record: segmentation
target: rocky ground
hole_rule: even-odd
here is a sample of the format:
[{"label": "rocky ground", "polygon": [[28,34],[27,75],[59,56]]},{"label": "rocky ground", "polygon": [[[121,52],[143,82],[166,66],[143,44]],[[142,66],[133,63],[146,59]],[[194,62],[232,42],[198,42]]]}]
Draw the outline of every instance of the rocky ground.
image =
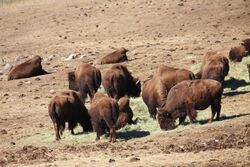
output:
[{"label": "rocky ground", "polygon": [[[138,126],[126,128],[118,132],[118,142],[110,144],[104,136],[100,142],[94,142],[95,134],[82,134],[74,136],[65,131],[62,141],[56,142],[51,121],[47,113],[47,106],[51,97],[58,92],[68,89],[67,72],[74,70],[82,62],[92,63],[104,72],[112,65],[100,65],[100,57],[120,47],[125,47],[129,49],[128,55],[129,61],[124,63],[134,75],[145,81],[150,77],[160,64],[197,71],[200,62],[204,53],[210,50],[218,51],[227,56],[231,47],[239,45],[242,39],[250,37],[250,1],[246,0],[209,1],[203,0],[99,0],[74,0],[68,1],[52,0],[48,1],[28,0],[5,4],[0,3],[0,125],[0,166],[123,166],[131,165],[136,166],[250,166],[250,87],[246,64],[250,62],[250,58],[244,58],[242,63],[234,64],[230,62],[230,72],[226,80],[225,89],[222,101],[222,120],[210,124],[206,122],[210,116],[210,109],[199,113],[198,122],[194,125],[189,125],[165,132],[160,130],[157,123],[149,118],[147,111],[140,98],[131,99],[132,107],[135,114],[141,118]],[[43,68],[52,73],[48,75],[12,81],[7,81],[8,68],[30,58],[34,55],[40,55],[43,59]],[[89,107],[89,101],[85,106]]]}]

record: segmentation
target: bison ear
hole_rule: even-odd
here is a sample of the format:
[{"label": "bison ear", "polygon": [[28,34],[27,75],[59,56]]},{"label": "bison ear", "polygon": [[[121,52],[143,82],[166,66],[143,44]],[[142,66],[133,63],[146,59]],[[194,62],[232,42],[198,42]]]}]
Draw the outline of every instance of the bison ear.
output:
[{"label": "bison ear", "polygon": [[68,75],[68,80],[71,81],[75,81],[75,76],[74,72],[69,72]]}]

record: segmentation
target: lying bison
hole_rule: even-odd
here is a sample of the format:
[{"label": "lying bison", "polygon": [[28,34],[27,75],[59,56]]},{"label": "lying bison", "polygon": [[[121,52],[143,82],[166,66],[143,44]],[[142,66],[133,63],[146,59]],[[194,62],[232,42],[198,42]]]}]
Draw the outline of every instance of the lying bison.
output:
[{"label": "lying bison", "polygon": [[101,62],[101,64],[106,64],[117,63],[125,61],[129,60],[128,59],[126,53],[128,50],[124,48],[121,48],[113,52],[102,57]]},{"label": "lying bison", "polygon": [[244,57],[248,55],[249,53],[250,55],[250,38],[248,39],[243,40],[240,46],[237,46],[230,49],[229,55],[229,59],[233,62],[241,62],[243,58]]},{"label": "lying bison", "polygon": [[173,87],[169,92],[166,101],[163,106],[159,108],[158,115],[158,121],[160,125],[161,129],[165,130],[174,129],[175,120],[179,117],[180,121],[185,121],[186,115],[190,118],[190,123],[193,123],[192,113],[195,113],[196,110],[202,110],[206,109],[211,104],[212,115],[210,121],[212,122],[215,115],[217,112],[216,119],[218,121],[220,117],[221,103],[221,97],[223,90],[221,83],[217,81],[209,79],[204,79],[202,80],[182,81]]},{"label": "lying bison", "polygon": [[17,65],[11,69],[8,75],[8,80],[12,80],[16,79],[27,78],[40,75],[48,74],[49,73],[42,69],[42,65],[41,64],[42,58],[39,56],[34,56],[34,57],[25,62],[21,63],[22,64]]},{"label": "lying bison", "polygon": [[227,58],[220,54],[215,52],[208,52],[204,57],[202,62],[201,69],[196,75],[197,79],[213,79],[218,81],[219,82],[223,82],[226,75],[227,77],[229,70],[229,63]]},{"label": "lying bison", "polygon": [[81,97],[85,99],[87,97],[87,93],[89,95],[91,99],[92,99],[94,95],[97,91],[101,84],[101,74],[100,70],[93,66],[89,64],[83,63],[73,72],[70,72],[68,73],[69,89],[77,91],[79,91],[81,95]]},{"label": "lying bison", "polygon": [[76,126],[78,122],[82,126],[84,131],[89,132],[87,131],[92,131],[92,127],[89,114],[80,97],[80,94],[74,91],[66,91],[59,94],[52,98],[49,104],[48,108],[48,112],[53,123],[55,132],[56,134],[56,140],[60,140],[60,135],[62,135],[65,128],[65,122],[68,122],[68,129],[71,130],[71,134],[75,134],[73,130]]},{"label": "lying bison", "polygon": [[142,97],[145,104],[147,105],[150,116],[154,119],[156,119],[156,116],[157,112],[156,108],[161,106],[164,102],[170,89],[175,85],[180,82],[184,80],[191,80],[195,78],[193,73],[191,71],[183,69],[178,69],[170,67],[164,66],[160,66],[162,67],[159,67],[156,73],[153,78],[149,80],[144,84],[142,92]]},{"label": "lying bison", "polygon": [[113,66],[104,74],[102,81],[103,86],[108,95],[109,96],[116,99],[120,99],[122,97],[126,95],[130,97],[136,97],[140,96],[141,88],[141,84],[139,80],[139,79],[133,77],[129,71],[128,70],[126,66],[119,64],[117,64]]},{"label": "lying bison", "polygon": [[116,127],[116,123],[118,118],[119,112],[119,107],[116,101],[116,100],[113,99],[105,95],[100,93],[97,93],[95,94],[90,107],[89,113],[91,117],[91,121],[93,128],[93,129],[97,134],[96,140],[99,140],[101,135],[103,135],[104,134],[106,130],[110,132],[110,137],[109,141],[111,142],[115,142],[116,140],[116,130],[115,132]]},{"label": "lying bison", "polygon": [[129,105],[129,98],[125,97],[121,97],[123,98],[119,99],[118,103],[119,107],[119,114],[118,119],[116,123],[116,128],[118,128],[118,129],[125,126],[127,124],[132,125],[130,124],[134,124],[137,122],[132,120],[133,116],[133,112]]}]

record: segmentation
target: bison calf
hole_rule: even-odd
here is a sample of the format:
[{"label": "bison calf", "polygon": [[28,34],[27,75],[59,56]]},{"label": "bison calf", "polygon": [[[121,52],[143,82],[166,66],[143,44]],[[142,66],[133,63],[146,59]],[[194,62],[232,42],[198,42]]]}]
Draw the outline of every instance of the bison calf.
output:
[{"label": "bison calf", "polygon": [[213,79],[218,81],[219,82],[223,82],[229,71],[229,63],[227,58],[222,55],[215,52],[208,52],[204,57],[202,63],[200,73],[199,71],[196,75],[197,79]]},{"label": "bison calf", "polygon": [[121,48],[113,52],[102,57],[101,62],[101,64],[106,64],[117,63],[125,61],[129,60],[128,59],[126,53],[128,50],[124,48]]},{"label": "bison calf", "polygon": [[113,99],[105,95],[100,93],[96,93],[92,101],[90,108],[89,113],[91,117],[91,121],[93,128],[93,129],[97,134],[96,140],[99,140],[101,135],[103,135],[104,134],[106,130],[110,132],[110,137],[109,141],[111,142],[115,142],[116,138],[116,132],[115,130],[119,112],[119,107],[116,101]]},{"label": "bison calf", "polygon": [[39,56],[35,56],[29,60],[18,65],[17,65],[11,69],[8,75],[8,80],[12,80],[16,79],[27,78],[40,75],[48,74],[48,72],[44,71],[41,64],[42,58]]},{"label": "bison calf", "polygon": [[129,71],[128,70],[126,66],[119,64],[112,66],[104,75],[102,81],[103,86],[108,95],[109,96],[116,99],[120,99],[122,97],[126,95],[130,97],[137,97],[140,95],[141,89],[141,84],[139,80],[139,79],[133,77]]},{"label": "bison calf", "polygon": [[132,125],[130,124],[134,124],[137,122],[132,120],[133,116],[133,112],[129,105],[129,98],[125,97],[124,97],[120,99],[119,99],[118,103],[119,107],[119,114],[118,119],[116,123],[116,128],[118,128],[118,129],[125,126],[127,124]]},{"label": "bison calf", "polygon": [[145,104],[147,105],[150,116],[154,119],[156,119],[156,116],[157,112],[156,108],[161,106],[167,97],[168,91],[175,85],[180,82],[184,80],[191,80],[195,78],[193,73],[191,71],[183,69],[178,69],[162,65],[163,66],[159,67],[156,73],[153,78],[149,80],[144,84],[142,92],[142,97]]},{"label": "bison calf", "polygon": [[210,121],[211,123],[215,115],[217,112],[216,120],[219,120],[220,116],[221,104],[221,97],[223,90],[221,83],[217,81],[209,79],[204,79],[202,80],[182,81],[173,87],[169,92],[166,101],[163,106],[159,108],[158,115],[158,121],[160,125],[161,129],[168,130],[174,128],[174,124],[176,119],[178,118],[184,121],[187,114],[190,120],[190,123],[193,123],[192,113],[195,113],[196,110],[202,110],[206,109],[211,104],[212,115]]},{"label": "bison calf", "polygon": [[68,73],[69,89],[77,91],[81,92],[80,93],[82,98],[84,99],[87,97],[87,93],[89,95],[91,99],[92,99],[94,95],[97,91],[100,86],[101,82],[101,74],[100,70],[95,67],[85,63],[83,63],[74,71],[76,72],[70,72]]},{"label": "bison calf", "polygon": [[84,131],[92,131],[91,120],[90,122],[90,117],[87,110],[80,97],[80,94],[74,91],[65,91],[53,97],[49,104],[48,108],[48,112],[53,123],[55,132],[56,134],[56,140],[59,140],[65,128],[65,122],[68,122],[68,129],[71,130],[71,133],[74,134],[73,130],[76,126],[78,122],[82,126]]}]

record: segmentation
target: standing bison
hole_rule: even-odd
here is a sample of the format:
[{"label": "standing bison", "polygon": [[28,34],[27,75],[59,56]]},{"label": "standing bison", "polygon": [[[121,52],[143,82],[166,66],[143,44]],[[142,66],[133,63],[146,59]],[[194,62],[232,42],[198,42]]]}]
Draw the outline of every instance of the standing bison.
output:
[{"label": "standing bison", "polygon": [[113,52],[102,57],[101,62],[101,64],[106,64],[117,63],[125,61],[129,60],[128,59],[126,53],[128,50],[122,47],[122,48],[119,49]]},{"label": "standing bison", "polygon": [[126,95],[130,97],[136,97],[140,96],[141,88],[141,84],[139,80],[139,79],[133,77],[129,71],[128,70],[126,66],[119,64],[112,66],[104,75],[102,81],[104,88],[108,95],[109,96],[116,99],[120,99],[122,97]]},{"label": "standing bison", "polygon": [[243,57],[248,56],[246,55],[250,54],[250,38],[243,40],[240,46],[237,46],[230,49],[229,55],[229,59],[233,62],[241,62]]},{"label": "standing bison", "polygon": [[193,123],[193,118],[192,113],[195,113],[196,110],[203,110],[207,108],[207,107],[211,105],[212,115],[210,121],[211,123],[216,113],[216,120],[219,120],[220,116],[221,104],[221,97],[223,90],[221,83],[217,81],[209,79],[204,79],[202,80],[182,81],[173,87],[169,92],[166,101],[163,106],[159,108],[158,115],[158,121],[160,125],[161,129],[166,130],[173,129],[174,127],[175,121],[178,117],[182,121],[184,121],[187,114],[190,120],[190,123]]},{"label": "standing bison", "polygon": [[49,104],[48,108],[48,112],[53,123],[56,136],[56,140],[60,140],[60,135],[62,135],[65,128],[65,122],[68,122],[68,129],[71,130],[71,134],[75,134],[73,130],[76,126],[78,122],[82,126],[84,131],[92,131],[92,127],[89,114],[80,97],[80,94],[74,91],[66,91],[59,94],[52,98]]},{"label": "standing bison", "polygon": [[200,79],[213,79],[218,81],[219,82],[223,82],[229,71],[229,63],[227,58],[222,55],[215,52],[208,52],[204,57],[202,62],[201,69],[196,75],[197,78]]},{"label": "standing bison", "polygon": [[132,120],[133,116],[133,112],[129,105],[129,98],[125,97],[121,97],[123,98],[119,99],[118,103],[119,107],[119,114],[118,119],[116,123],[116,128],[118,128],[118,129],[125,126],[127,124],[132,125],[130,124],[134,124],[137,122]]},{"label": "standing bison", "polygon": [[115,142],[116,140],[116,130],[115,132],[116,127],[116,123],[118,118],[119,112],[119,107],[117,101],[105,95],[100,93],[96,93],[92,101],[90,108],[89,113],[91,117],[91,121],[93,128],[93,129],[97,134],[96,140],[99,140],[101,135],[103,135],[104,134],[106,130],[110,132],[110,137],[109,141],[111,142]]},{"label": "standing bison", "polygon": [[27,78],[40,75],[48,74],[48,72],[44,71],[41,64],[42,58],[39,56],[34,56],[34,57],[16,66],[11,69],[8,75],[8,80],[12,80],[16,79]]},{"label": "standing bison", "polygon": [[68,73],[69,89],[77,91],[79,91],[81,95],[81,97],[85,99],[87,97],[87,93],[89,95],[91,99],[92,99],[94,95],[97,91],[101,84],[101,74],[100,70],[95,67],[85,63],[82,63],[74,72],[70,72]]},{"label": "standing bison", "polygon": [[180,82],[184,80],[191,80],[195,78],[193,73],[191,71],[183,69],[178,69],[161,65],[163,66],[159,67],[156,73],[153,78],[147,81],[144,85],[142,92],[142,97],[145,104],[147,105],[150,116],[154,119],[156,119],[156,116],[157,112],[156,108],[161,106],[164,102],[170,89],[175,85]]}]

